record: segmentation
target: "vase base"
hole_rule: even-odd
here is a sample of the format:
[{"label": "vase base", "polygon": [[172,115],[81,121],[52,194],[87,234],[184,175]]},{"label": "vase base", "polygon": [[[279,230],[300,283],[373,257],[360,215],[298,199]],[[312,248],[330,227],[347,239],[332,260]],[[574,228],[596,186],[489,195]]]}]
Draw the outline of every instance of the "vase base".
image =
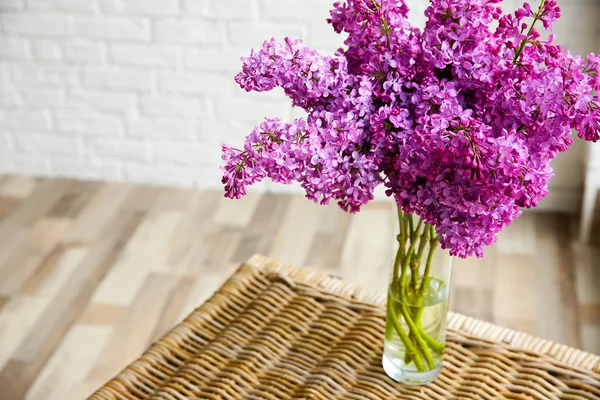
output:
[{"label": "vase base", "polygon": [[382,360],[382,365],[384,370],[389,377],[398,382],[401,383],[414,386],[425,385],[434,381],[438,377],[441,372],[441,365],[434,370],[423,372],[409,371],[398,368],[385,354]]}]

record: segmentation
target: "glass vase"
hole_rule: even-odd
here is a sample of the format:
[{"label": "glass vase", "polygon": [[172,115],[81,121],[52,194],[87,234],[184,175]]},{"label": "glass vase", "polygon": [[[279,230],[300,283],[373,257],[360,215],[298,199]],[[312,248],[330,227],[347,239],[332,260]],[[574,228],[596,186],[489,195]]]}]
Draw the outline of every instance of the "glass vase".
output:
[{"label": "glass vase", "polygon": [[433,382],[441,372],[443,351],[445,344],[451,273],[453,260],[447,251],[440,248],[438,237],[434,227],[425,223],[412,215],[398,209],[399,233],[397,237],[398,249],[391,272],[389,283],[386,317],[386,328],[383,361],[383,368],[388,376],[399,382],[411,385],[421,385]]}]

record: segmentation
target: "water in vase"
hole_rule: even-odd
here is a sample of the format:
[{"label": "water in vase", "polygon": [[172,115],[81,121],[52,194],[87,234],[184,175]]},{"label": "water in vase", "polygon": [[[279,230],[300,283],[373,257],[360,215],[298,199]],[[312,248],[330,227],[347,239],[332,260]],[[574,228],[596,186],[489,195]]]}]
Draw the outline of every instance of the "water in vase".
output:
[{"label": "water in vase", "polygon": [[440,374],[442,363],[443,346],[445,342],[446,328],[446,320],[449,302],[449,286],[440,280],[432,277],[422,292],[415,296],[410,295],[410,289],[402,291],[390,287],[386,319],[390,322],[393,318],[396,322],[386,324],[386,329],[383,362],[384,370],[394,379],[405,384],[424,384],[432,381]]}]

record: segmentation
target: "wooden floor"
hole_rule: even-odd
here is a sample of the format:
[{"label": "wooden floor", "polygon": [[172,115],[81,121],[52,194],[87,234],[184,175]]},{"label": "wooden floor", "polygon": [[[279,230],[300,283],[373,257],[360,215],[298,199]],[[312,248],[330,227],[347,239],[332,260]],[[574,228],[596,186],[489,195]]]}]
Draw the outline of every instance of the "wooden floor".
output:
[{"label": "wooden floor", "polygon": [[[98,183],[0,176],[0,396],[3,400],[32,399],[82,399],[136,358],[146,347],[207,298],[240,263],[254,253],[262,253],[296,265],[307,265],[373,288],[384,289],[393,252],[392,243],[395,217],[390,203],[374,203],[352,217],[333,206],[319,207],[301,197],[284,195],[251,195],[239,201],[223,199],[221,191],[195,191]],[[529,212],[502,233],[496,245],[487,250],[485,258],[457,261],[453,281],[452,308],[457,311],[600,354],[600,243],[585,247],[574,243],[576,217]],[[600,224],[596,224],[596,238],[600,241]]]}]

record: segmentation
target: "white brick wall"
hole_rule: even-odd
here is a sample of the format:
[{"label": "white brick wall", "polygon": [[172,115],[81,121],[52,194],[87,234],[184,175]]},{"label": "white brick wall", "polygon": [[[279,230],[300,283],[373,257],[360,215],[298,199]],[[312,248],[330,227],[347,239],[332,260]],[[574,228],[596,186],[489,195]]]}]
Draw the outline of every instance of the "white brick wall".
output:
[{"label": "white brick wall", "polygon": [[[309,45],[330,53],[342,45],[342,39],[325,22],[333,0],[0,0],[0,173],[4,172],[196,186],[220,186],[220,146],[224,141],[240,144],[244,136],[265,116],[291,117],[299,114],[290,110],[290,102],[279,93],[249,94],[236,87],[232,77],[240,68],[240,57],[248,54],[251,47],[259,47],[264,39],[288,35],[305,39]],[[577,53],[594,51],[599,6],[592,0],[559,0],[564,10],[564,18],[557,27],[559,38]],[[581,186],[580,150],[560,159],[556,186],[570,189]],[[419,14],[427,6],[427,0],[409,0]],[[423,25],[423,16],[413,15],[416,25]],[[521,0],[510,0],[506,6],[513,9]],[[280,186],[262,185],[275,190]]]}]

